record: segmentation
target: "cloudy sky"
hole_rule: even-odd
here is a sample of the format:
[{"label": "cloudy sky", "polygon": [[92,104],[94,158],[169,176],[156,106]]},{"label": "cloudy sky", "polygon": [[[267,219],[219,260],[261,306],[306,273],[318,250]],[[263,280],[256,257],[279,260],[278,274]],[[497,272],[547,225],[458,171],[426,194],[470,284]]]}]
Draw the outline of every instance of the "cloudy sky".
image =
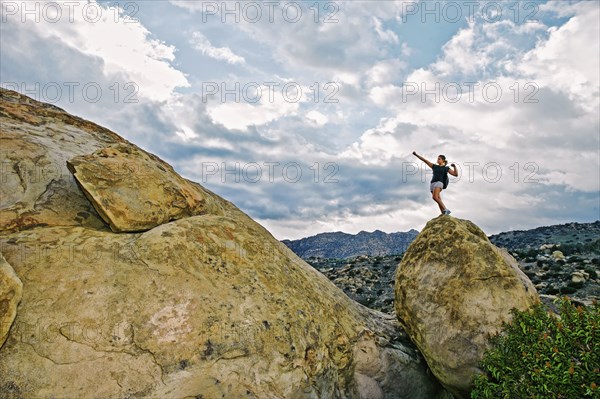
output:
[{"label": "cloudy sky", "polygon": [[2,0],[0,78],[2,87],[15,89],[109,128],[172,164],[176,170],[236,204],[280,239],[294,239],[329,231],[403,231],[420,228],[440,212],[428,193],[429,170],[411,154],[413,149],[433,161],[440,153],[459,166],[461,178],[452,180],[442,197],[455,216],[472,220],[490,234],[557,223],[594,221],[600,218],[600,88],[600,3],[596,1],[449,2],[387,1],[167,1],[27,2]]}]

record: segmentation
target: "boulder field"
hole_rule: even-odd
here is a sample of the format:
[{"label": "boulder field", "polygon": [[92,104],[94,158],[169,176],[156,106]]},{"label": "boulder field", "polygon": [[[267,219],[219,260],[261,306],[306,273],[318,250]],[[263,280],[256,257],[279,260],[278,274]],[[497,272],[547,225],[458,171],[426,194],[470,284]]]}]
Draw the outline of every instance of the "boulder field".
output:
[{"label": "boulder field", "polygon": [[2,332],[7,333],[0,351],[0,396],[6,398],[384,398],[426,399],[447,397],[447,393],[430,372],[425,361],[394,318],[366,308],[351,299],[238,208],[203,187],[178,175],[167,163],[100,126],[11,91],[0,89],[0,160],[2,164],[0,211],[0,291]]},{"label": "boulder field", "polygon": [[510,256],[492,245],[477,225],[447,216],[431,220],[410,246],[395,274],[395,317],[371,310],[350,299],[338,288],[230,202],[180,175],[167,163],[107,129],[17,93],[0,88],[0,374],[0,398],[302,398],[435,399],[468,397],[471,381],[490,335],[498,331],[513,307],[524,309],[539,299],[535,289]]}]

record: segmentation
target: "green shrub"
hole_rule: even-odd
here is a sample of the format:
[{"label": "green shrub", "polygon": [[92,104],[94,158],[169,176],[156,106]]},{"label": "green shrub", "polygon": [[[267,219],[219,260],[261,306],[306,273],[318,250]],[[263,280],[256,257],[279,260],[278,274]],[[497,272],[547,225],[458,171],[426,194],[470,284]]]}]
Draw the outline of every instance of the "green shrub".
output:
[{"label": "green shrub", "polygon": [[537,250],[533,248],[529,248],[529,249],[516,250],[515,252],[517,256],[518,259],[532,258],[534,259],[530,261],[532,262],[536,260],[535,259],[539,253],[538,250]]},{"label": "green shrub", "polygon": [[549,398],[566,399],[600,398],[600,309],[600,305],[596,303],[589,307],[574,306],[567,297],[560,300],[560,317],[548,312],[542,304],[534,305],[530,311],[521,312],[514,309],[512,323],[504,325],[502,333],[492,338],[492,347],[484,356],[480,366],[484,372],[476,377],[471,397],[477,399],[517,398],[522,399],[545,399]]},{"label": "green shrub", "polygon": [[584,271],[588,273],[591,279],[597,279],[598,277],[597,271],[589,267],[585,267],[584,270]]},{"label": "green shrub", "polygon": [[577,288],[573,286],[569,285],[568,285],[560,288],[560,293],[566,295],[575,293],[577,290]]},{"label": "green shrub", "polygon": [[563,269],[561,265],[559,264],[553,264],[551,267],[551,269],[555,271],[559,271]]},{"label": "green shrub", "polygon": [[584,282],[577,282],[569,281],[567,285],[574,288],[578,289],[583,287],[584,286]]}]

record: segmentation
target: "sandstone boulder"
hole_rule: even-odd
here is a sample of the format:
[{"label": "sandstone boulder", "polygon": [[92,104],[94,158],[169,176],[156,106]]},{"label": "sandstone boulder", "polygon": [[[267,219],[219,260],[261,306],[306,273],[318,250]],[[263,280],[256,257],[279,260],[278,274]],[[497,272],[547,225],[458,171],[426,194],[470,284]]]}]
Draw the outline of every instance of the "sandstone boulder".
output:
[{"label": "sandstone boulder", "polygon": [[66,167],[66,161],[77,155],[89,154],[108,145],[127,141],[114,133],[93,123],[68,114],[54,106],[38,102],[12,91],[2,89],[0,93],[0,165],[1,169],[0,200],[0,231],[15,231],[40,226],[84,226],[102,229],[105,225],[83,193],[76,185],[73,177]]},{"label": "sandstone boulder", "polygon": [[22,292],[22,282],[15,273],[13,269],[4,258],[0,253],[0,349],[8,336],[9,329],[11,328],[17,312],[17,306],[21,300]]},{"label": "sandstone boulder", "polygon": [[[73,178],[42,173],[35,185],[27,184],[14,191],[1,209],[9,218],[0,234],[0,250],[25,285],[15,321],[0,352],[0,391],[3,398],[53,397],[76,398],[140,397],[155,398],[438,398],[446,394],[396,320],[357,304],[232,204],[194,183],[178,182],[184,204],[181,218],[141,232],[116,233],[106,227]],[[95,153],[86,166],[104,163],[97,155],[118,149],[113,158],[133,154],[141,160],[139,173],[154,173],[166,164],[106,130],[10,91],[0,89],[0,125],[2,129],[2,159],[8,159],[12,165],[34,164],[40,160],[57,166],[80,155]],[[155,198],[140,184],[132,191],[99,210],[104,213],[122,205],[122,213],[138,211],[128,198]],[[12,166],[14,188],[19,188],[21,175]],[[87,208],[87,218],[77,214]],[[105,182],[96,181],[94,190]]]},{"label": "sandstone boulder", "polygon": [[407,250],[397,270],[395,286],[395,306],[398,319],[426,359],[432,371],[444,386],[458,398],[468,398],[474,374],[479,371],[478,364],[489,345],[488,338],[500,330],[502,322],[509,321],[511,308],[526,309],[539,300],[536,290],[527,277],[519,270],[517,262],[504,250],[500,250],[491,243],[483,232],[472,222],[448,216],[441,216],[430,221]]},{"label": "sandstone boulder", "polygon": [[209,194],[198,185],[188,181],[177,174],[172,167],[157,157],[127,143],[118,143],[97,151],[92,154],[78,156],[66,162],[68,169],[72,172],[85,195],[105,222],[116,232],[126,232],[145,231],[164,223],[185,217],[208,213],[222,213],[210,199]]}]

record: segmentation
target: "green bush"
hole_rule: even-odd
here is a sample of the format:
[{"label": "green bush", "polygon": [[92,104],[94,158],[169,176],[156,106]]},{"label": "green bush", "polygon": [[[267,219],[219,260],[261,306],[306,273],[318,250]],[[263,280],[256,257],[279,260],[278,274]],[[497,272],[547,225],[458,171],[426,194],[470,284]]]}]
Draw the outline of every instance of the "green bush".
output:
[{"label": "green bush", "polygon": [[559,264],[553,264],[551,267],[551,269],[555,271],[559,271],[563,269],[561,265]]},{"label": "green bush", "polygon": [[596,270],[589,267],[585,267],[584,270],[586,272],[589,274],[591,279],[596,279],[598,278],[598,274]]},{"label": "green bush", "polygon": [[480,366],[484,373],[476,376],[471,397],[477,399],[514,399],[546,399],[550,398],[565,399],[600,398],[600,309],[600,305],[596,303],[589,307],[574,306],[568,298],[562,298],[560,302],[560,317],[548,312],[542,304],[535,305],[530,311],[524,312],[513,310],[513,322],[504,325],[502,333],[492,338],[492,347],[484,356]]},{"label": "green bush", "polygon": [[518,259],[532,258],[534,259],[530,261],[532,262],[536,260],[535,259],[539,253],[539,251],[533,248],[528,248],[530,249],[524,249],[516,250],[515,253],[516,254]]},{"label": "green bush", "polygon": [[569,285],[568,285],[560,288],[559,292],[562,294],[566,295],[575,293],[577,290],[577,288],[573,286]]},{"label": "green bush", "polygon": [[583,287],[584,286],[584,282],[575,282],[571,281],[566,284],[570,287],[572,287],[578,289]]}]

